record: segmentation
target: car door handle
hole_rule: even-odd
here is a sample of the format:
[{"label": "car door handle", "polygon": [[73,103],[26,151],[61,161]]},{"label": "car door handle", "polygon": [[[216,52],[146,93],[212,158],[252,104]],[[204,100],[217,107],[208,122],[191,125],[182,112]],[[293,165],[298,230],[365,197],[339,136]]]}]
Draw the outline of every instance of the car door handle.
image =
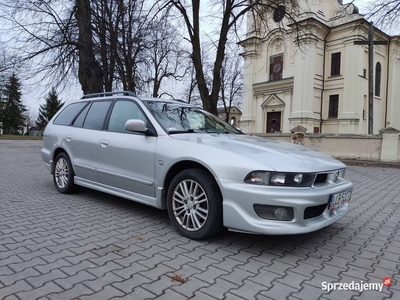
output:
[{"label": "car door handle", "polygon": [[101,140],[100,142],[102,147],[105,147],[103,148],[108,147],[106,146],[110,143],[109,142],[108,140]]},{"label": "car door handle", "polygon": [[72,135],[68,135],[67,134],[66,139],[68,142],[71,141],[72,137]]}]

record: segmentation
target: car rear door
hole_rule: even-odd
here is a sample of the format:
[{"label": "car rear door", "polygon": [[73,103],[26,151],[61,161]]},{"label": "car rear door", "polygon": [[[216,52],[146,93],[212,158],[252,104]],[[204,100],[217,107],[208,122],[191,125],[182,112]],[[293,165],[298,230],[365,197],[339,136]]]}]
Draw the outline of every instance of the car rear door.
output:
[{"label": "car rear door", "polygon": [[97,170],[98,158],[97,147],[101,137],[101,130],[103,129],[107,113],[111,105],[112,101],[95,101],[86,107],[78,116],[71,127],[69,133],[66,137],[72,157],[71,157],[76,176],[94,182],[98,182]]},{"label": "car rear door", "polygon": [[148,121],[140,107],[136,102],[132,100],[120,99],[115,102],[105,129],[102,133],[98,146],[98,176],[99,182],[106,185],[142,195],[151,197],[155,197],[154,176],[154,154],[157,137],[152,136],[148,136],[143,133],[133,133],[125,130],[125,122],[129,119],[141,119],[146,122]]}]

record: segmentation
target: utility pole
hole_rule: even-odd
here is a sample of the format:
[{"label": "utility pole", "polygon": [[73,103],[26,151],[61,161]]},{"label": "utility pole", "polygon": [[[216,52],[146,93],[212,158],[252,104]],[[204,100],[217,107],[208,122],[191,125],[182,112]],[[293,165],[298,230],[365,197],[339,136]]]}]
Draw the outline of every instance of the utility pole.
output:
[{"label": "utility pole", "polygon": [[374,29],[373,22],[369,23],[368,41],[355,41],[354,44],[357,45],[368,45],[368,97],[369,101],[368,110],[368,134],[373,134],[373,114],[374,94],[373,71],[374,64],[373,61],[373,45],[387,45],[387,41],[373,41],[373,35]]}]

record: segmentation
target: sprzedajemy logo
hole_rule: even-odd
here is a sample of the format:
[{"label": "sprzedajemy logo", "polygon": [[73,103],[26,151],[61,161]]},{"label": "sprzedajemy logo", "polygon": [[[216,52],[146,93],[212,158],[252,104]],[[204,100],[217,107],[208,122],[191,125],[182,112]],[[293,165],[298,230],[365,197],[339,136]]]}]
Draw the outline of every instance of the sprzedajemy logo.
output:
[{"label": "sprzedajemy logo", "polygon": [[360,281],[362,282],[355,282],[353,281],[349,283],[340,283],[336,282],[334,283],[322,282],[322,290],[325,290],[329,292],[334,290],[343,291],[351,290],[352,291],[357,291],[361,292],[369,290],[373,291],[377,291],[381,292],[385,283],[371,283]]}]

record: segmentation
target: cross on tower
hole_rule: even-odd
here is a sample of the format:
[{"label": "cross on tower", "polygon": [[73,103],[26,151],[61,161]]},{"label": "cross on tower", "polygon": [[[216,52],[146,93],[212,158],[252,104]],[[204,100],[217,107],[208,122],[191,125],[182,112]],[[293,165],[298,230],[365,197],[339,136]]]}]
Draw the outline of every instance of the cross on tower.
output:
[{"label": "cross on tower", "polygon": [[369,69],[368,76],[368,96],[369,100],[368,119],[369,120],[368,125],[368,134],[373,134],[373,105],[374,101],[373,72],[373,46],[376,45],[385,45],[388,43],[385,41],[374,41],[373,38],[373,33],[374,29],[373,22],[371,22],[369,26],[369,30],[368,39],[367,41],[355,41],[354,44],[357,45],[368,45],[368,71]]}]

